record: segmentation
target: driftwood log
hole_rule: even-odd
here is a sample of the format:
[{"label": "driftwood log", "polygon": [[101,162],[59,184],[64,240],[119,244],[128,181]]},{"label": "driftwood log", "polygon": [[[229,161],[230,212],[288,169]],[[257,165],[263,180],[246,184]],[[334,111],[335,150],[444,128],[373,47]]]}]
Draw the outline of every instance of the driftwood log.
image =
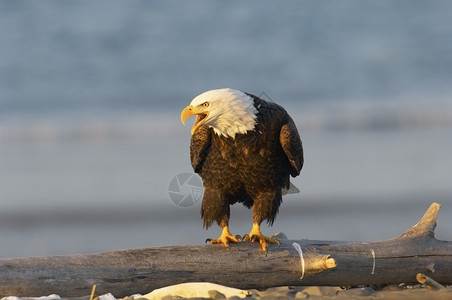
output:
[{"label": "driftwood log", "polygon": [[452,284],[452,242],[435,240],[434,234],[439,204],[433,203],[418,223],[396,238],[378,242],[341,242],[337,241],[281,240],[281,246],[270,246],[267,254],[262,253],[255,244],[241,243],[227,249],[219,245],[200,245],[159,247],[116,251],[96,254],[6,259],[0,259],[0,296],[14,295],[19,296],[40,296],[55,293],[64,297],[85,296],[90,294],[93,284],[97,285],[96,294],[111,293],[118,297],[139,293],[145,294],[157,288],[185,282],[211,282],[244,289],[289,285],[323,285],[348,286],[411,283],[415,283],[417,273],[426,274],[438,283],[445,284]]}]

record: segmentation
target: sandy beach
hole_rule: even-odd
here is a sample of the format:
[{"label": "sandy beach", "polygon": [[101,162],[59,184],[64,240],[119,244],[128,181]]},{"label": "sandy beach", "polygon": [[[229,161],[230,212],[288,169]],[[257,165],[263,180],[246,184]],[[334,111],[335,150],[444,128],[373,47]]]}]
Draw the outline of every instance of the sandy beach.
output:
[{"label": "sandy beach", "polygon": [[[344,299],[363,300],[369,299],[410,300],[433,299],[444,300],[452,298],[452,287],[447,287],[437,290],[430,289],[420,285],[402,285],[391,285],[383,287],[343,287],[321,286],[286,286],[270,288],[265,290],[238,290],[233,288],[221,286],[214,286],[210,289],[191,291],[186,287],[186,291],[154,295],[150,293],[146,295],[139,295],[131,292],[131,296],[120,298],[120,300],[155,300],[160,299],[165,300],[188,299],[228,299],[232,300],[243,299],[314,299],[333,299],[340,300]],[[57,295],[43,296],[36,298],[20,298],[11,296],[2,298],[2,300],[64,300],[117,300],[112,294],[95,295],[89,295],[78,297],[67,298]]]}]

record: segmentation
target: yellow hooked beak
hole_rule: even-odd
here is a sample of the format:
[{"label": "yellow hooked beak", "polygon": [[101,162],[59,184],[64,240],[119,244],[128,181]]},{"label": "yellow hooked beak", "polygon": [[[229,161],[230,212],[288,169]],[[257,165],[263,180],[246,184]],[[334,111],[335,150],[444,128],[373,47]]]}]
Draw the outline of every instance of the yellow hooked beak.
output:
[{"label": "yellow hooked beak", "polygon": [[194,124],[192,128],[191,129],[191,134],[193,134],[196,130],[199,127],[203,124],[203,120],[207,117],[208,113],[209,112],[199,111],[195,111],[196,109],[191,105],[188,106],[182,110],[181,115],[181,121],[184,126],[185,124],[185,120],[190,117],[194,115],[196,115],[196,119]]},{"label": "yellow hooked beak", "polygon": [[181,115],[181,121],[184,126],[185,124],[185,120],[190,117],[194,115],[196,113],[193,113],[193,106],[191,105],[189,105],[182,110]]}]

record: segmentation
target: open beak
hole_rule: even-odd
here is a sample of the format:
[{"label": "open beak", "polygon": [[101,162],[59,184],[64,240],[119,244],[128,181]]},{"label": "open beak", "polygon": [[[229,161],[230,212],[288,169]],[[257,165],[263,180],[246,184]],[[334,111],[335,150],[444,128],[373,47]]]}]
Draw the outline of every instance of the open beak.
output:
[{"label": "open beak", "polygon": [[207,117],[208,113],[206,112],[195,112],[195,108],[191,105],[188,106],[182,110],[181,115],[181,121],[185,126],[185,120],[190,117],[194,115],[196,115],[196,119],[194,124],[192,128],[191,129],[191,135],[195,132],[198,127],[202,125],[204,119]]}]

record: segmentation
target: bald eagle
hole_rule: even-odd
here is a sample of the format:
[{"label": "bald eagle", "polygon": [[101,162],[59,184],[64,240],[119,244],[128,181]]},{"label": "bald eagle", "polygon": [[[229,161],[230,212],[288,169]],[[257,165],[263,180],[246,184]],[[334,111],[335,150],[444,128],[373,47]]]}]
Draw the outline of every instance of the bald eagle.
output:
[{"label": "bald eagle", "polygon": [[292,187],[288,177],[299,175],[304,162],[302,144],[300,137],[294,122],[284,108],[272,102],[266,101],[254,95],[227,88],[207,91],[195,97],[181,113],[181,120],[184,125],[188,117],[196,115],[196,119],[191,130],[190,157],[194,171],[202,178],[204,189],[201,211],[204,228],[208,229],[215,220],[222,229],[220,237],[216,239],[206,239],[212,244],[222,244],[228,248],[230,243],[238,243],[240,237],[230,234],[229,227],[230,205],[238,202],[253,210],[253,224],[250,233],[244,236],[243,240],[259,243],[263,251],[267,251],[267,243],[280,243],[275,239],[261,234],[260,225],[265,219],[272,226],[282,200],[283,193]]}]

